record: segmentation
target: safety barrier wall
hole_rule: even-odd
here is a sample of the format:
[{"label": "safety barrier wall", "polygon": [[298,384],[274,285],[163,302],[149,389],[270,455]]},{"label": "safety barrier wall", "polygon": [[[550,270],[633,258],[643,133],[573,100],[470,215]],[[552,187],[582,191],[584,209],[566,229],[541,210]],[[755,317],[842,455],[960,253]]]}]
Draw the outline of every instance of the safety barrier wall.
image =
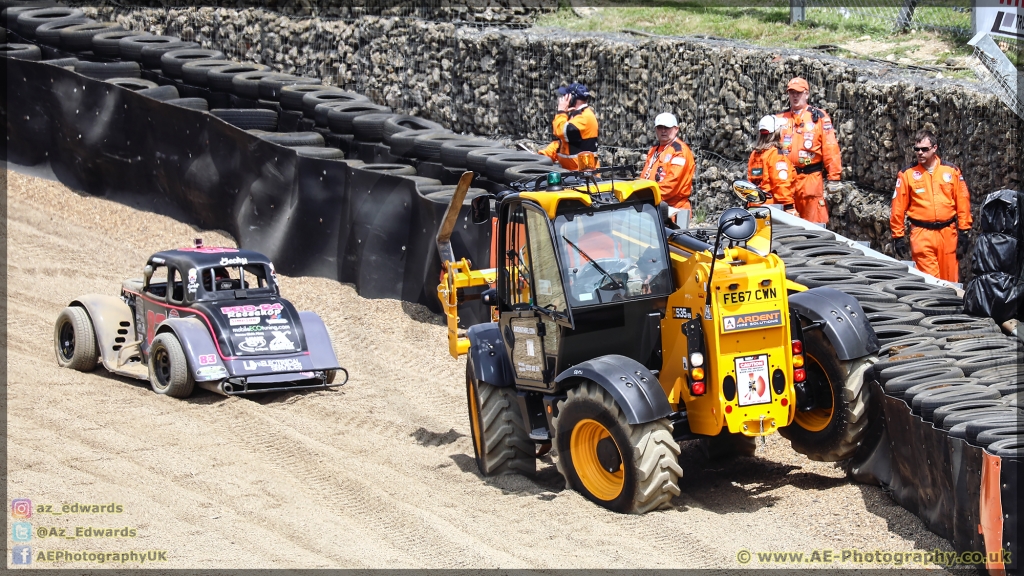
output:
[{"label": "safety barrier wall", "polygon": [[931,79],[875,63],[846,60],[807,51],[757,48],[733,42],[715,40],[572,34],[555,30],[502,28],[411,18],[368,16],[360,18],[295,18],[259,9],[236,10],[204,8],[163,11],[136,9],[103,9],[102,19],[116,19],[126,27],[182,36],[219,49],[240,60],[262,62],[284,71],[308,74],[363,93],[400,111],[435,120],[458,132],[507,136],[547,143],[556,86],[575,80],[587,83],[598,96],[594,106],[601,121],[601,140],[607,162],[634,162],[642,158],[653,137],[651,123],[657,112],[672,111],[680,118],[683,136],[693,147],[699,163],[694,197],[697,210],[712,215],[732,202],[727,189],[732,180],[744,176],[753,128],[761,115],[783,109],[786,81],[799,74],[811,83],[811,100],[830,112],[843,153],[843,179],[852,184],[832,201],[832,228],[881,248],[887,248],[889,200],[897,171],[913,162],[910,140],[917,129],[930,128],[940,136],[942,158],[962,167],[976,208],[989,191],[1021,186],[1021,121],[995,97],[963,82]]},{"label": "safety barrier wall", "polygon": [[[205,113],[160,102],[114,85],[82,76],[70,70],[41,63],[3,58],[0,62],[8,82],[5,116],[8,138],[5,159],[29,166],[48,161],[57,177],[68,186],[94,194],[119,193],[166,198],[179,206],[202,227],[226,230],[244,247],[265,253],[275,261],[278,271],[293,275],[315,275],[352,283],[361,295],[372,298],[393,298],[420,303],[439,311],[436,289],[441,266],[433,240],[447,205],[421,197],[413,180],[354,168],[342,161],[299,157],[294,150],[270,143]],[[488,262],[490,226],[463,222],[452,238],[456,253],[478,263]],[[466,320],[472,322],[475,308],[465,309]]]}]

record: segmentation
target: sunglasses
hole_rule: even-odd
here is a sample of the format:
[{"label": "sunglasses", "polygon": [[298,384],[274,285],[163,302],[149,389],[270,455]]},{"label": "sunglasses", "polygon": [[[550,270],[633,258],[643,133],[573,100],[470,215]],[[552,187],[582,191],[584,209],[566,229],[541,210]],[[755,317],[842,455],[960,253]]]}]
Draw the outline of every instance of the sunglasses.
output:
[{"label": "sunglasses", "polygon": [[934,148],[934,144],[933,146],[919,147],[913,147],[914,152],[926,152],[931,149]]}]

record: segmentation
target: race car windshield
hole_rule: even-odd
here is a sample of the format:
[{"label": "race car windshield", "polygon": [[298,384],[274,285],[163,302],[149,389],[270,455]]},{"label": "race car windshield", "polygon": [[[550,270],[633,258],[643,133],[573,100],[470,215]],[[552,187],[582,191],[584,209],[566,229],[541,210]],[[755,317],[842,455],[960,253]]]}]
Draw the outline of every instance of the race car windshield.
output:
[{"label": "race car windshield", "polygon": [[664,237],[655,207],[650,205],[637,205],[609,211],[598,211],[581,214],[559,215],[555,221],[556,238],[563,262],[570,303],[576,307],[594,305],[609,302],[667,295],[671,289],[669,266],[665,258]]},{"label": "race car windshield", "polygon": [[242,266],[219,266],[208,268],[203,271],[203,282],[204,288],[208,293],[227,292],[242,289],[252,292],[263,292],[272,293],[276,291],[276,286],[268,281],[267,266],[260,264],[251,264]]}]

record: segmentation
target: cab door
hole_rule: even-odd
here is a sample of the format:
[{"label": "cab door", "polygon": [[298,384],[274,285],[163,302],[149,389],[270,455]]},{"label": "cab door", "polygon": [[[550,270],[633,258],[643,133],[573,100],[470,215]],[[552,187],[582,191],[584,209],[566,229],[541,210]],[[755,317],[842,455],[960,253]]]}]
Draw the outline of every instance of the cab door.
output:
[{"label": "cab door", "polygon": [[557,361],[562,327],[572,327],[572,321],[566,301],[559,260],[553,245],[551,224],[546,214],[538,207],[528,203],[519,202],[504,206],[498,242],[501,247],[499,273],[499,298],[502,303],[499,324],[518,386],[545,389],[553,388],[553,380],[558,371]]}]

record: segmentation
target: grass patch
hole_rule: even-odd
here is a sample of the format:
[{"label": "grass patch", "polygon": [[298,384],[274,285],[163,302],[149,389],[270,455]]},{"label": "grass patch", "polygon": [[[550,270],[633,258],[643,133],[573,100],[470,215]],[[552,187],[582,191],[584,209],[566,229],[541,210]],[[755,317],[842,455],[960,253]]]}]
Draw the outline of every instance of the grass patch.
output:
[{"label": "grass patch", "polygon": [[[664,3],[656,7],[614,6],[576,10],[564,7],[539,18],[536,25],[555,27],[582,32],[620,32],[625,29],[633,29],[653,34],[671,36],[705,36],[744,41],[755,45],[771,47],[811,48],[824,45],[852,45],[855,52],[868,56],[884,57],[892,53],[898,58],[909,58],[917,62],[937,63],[950,57],[970,55],[972,51],[966,44],[968,38],[952,32],[923,29],[896,33],[887,18],[894,19],[899,8],[869,8],[843,13],[835,10],[808,9],[807,20],[790,26],[788,2],[760,7],[740,6],[703,6],[692,2]],[[970,14],[951,8],[918,8],[914,20],[924,24],[970,27]]]}]

